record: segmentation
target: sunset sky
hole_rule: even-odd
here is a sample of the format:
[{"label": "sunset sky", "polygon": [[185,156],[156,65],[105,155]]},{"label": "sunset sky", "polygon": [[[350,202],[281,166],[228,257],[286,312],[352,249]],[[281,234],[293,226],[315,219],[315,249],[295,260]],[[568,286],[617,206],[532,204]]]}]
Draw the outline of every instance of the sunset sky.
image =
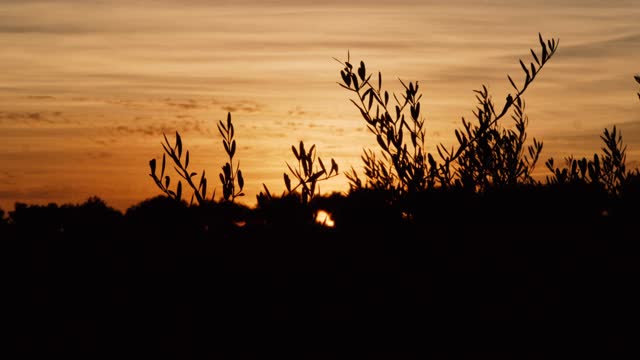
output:
[{"label": "sunset sky", "polygon": [[[342,171],[359,166],[363,147],[377,147],[357,109],[349,101],[350,94],[337,85],[341,66],[333,58],[345,59],[348,50],[354,63],[363,59],[370,70],[382,72],[388,90],[399,90],[399,79],[419,82],[424,95],[422,104],[431,146],[454,143],[453,131],[475,108],[474,90],[486,84],[497,103],[501,105],[509,89],[507,74],[521,80],[520,58],[531,62],[530,48],[539,51],[538,35],[560,39],[559,50],[525,94],[530,122],[528,134],[545,142],[538,175],[545,176],[544,160],[552,156],[559,160],[568,155],[585,156],[600,151],[602,129],[617,124],[628,147],[628,164],[635,167],[640,159],[640,106],[634,74],[640,73],[640,0],[542,0],[356,1],[167,0],[107,1],[91,0],[1,0],[0,9],[0,208],[11,211],[16,201],[39,204],[81,202],[95,194],[120,211],[160,192],[148,175],[148,160],[162,157],[161,136],[179,131],[190,154],[193,171],[207,170],[210,183],[222,193],[217,174],[226,159],[215,124],[231,111],[238,143],[237,157],[246,180],[246,204],[253,204],[264,182],[276,194],[284,189],[282,174],[294,160],[290,147],[300,141],[317,146],[320,158],[334,158]],[[323,192],[348,190],[347,179],[342,175],[320,185]]]}]

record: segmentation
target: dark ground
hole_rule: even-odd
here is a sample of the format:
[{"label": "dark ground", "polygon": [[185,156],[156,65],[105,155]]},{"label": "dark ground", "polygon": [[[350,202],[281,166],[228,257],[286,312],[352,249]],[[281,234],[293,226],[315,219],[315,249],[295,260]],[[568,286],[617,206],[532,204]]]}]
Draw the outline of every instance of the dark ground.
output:
[{"label": "dark ground", "polygon": [[[75,355],[85,358],[264,358],[268,355],[301,359],[364,358],[396,359],[433,357],[500,358],[527,359],[604,354],[613,359],[638,348],[640,250],[638,228],[640,203],[636,191],[614,200],[598,192],[579,188],[547,188],[507,190],[482,195],[434,191],[391,203],[384,194],[364,192],[318,198],[311,206],[303,207],[285,199],[274,200],[255,210],[227,203],[188,207],[164,198],[149,199],[121,214],[94,197],[82,205],[44,206],[17,204],[0,225],[4,259],[4,324],[9,334],[8,359]],[[311,221],[317,207],[331,211],[336,227],[325,228]]]}]

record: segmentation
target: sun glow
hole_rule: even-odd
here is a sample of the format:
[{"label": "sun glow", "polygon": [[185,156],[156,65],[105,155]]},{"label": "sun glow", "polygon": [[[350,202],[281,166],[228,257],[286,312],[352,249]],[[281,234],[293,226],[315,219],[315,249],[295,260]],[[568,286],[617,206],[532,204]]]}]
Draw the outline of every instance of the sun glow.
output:
[{"label": "sun glow", "polygon": [[331,227],[331,228],[335,226],[335,223],[331,217],[331,214],[323,210],[319,210],[316,215],[316,222],[322,225],[327,227]]}]

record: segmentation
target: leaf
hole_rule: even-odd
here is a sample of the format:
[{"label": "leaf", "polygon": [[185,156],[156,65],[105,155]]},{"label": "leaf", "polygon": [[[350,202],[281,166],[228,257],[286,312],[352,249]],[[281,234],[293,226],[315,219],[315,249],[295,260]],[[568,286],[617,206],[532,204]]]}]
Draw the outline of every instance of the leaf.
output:
[{"label": "leaf", "polygon": [[201,197],[204,199],[206,199],[207,183],[207,181],[205,177],[202,181],[201,179]]},{"label": "leaf", "polygon": [[263,187],[266,193],[266,196],[270,199],[272,198],[271,194],[266,185],[266,184],[263,183]]},{"label": "leaf", "polygon": [[297,160],[301,159],[300,158],[298,153],[294,145],[292,145],[291,148],[293,153]]},{"label": "leaf", "polygon": [[338,172],[338,166],[336,162],[335,163],[334,159],[331,159],[331,165],[332,163],[330,173],[333,173],[335,169],[335,174],[339,173]]},{"label": "leaf", "polygon": [[288,192],[291,192],[291,181],[289,177],[286,173],[283,174],[285,185],[285,186]]},{"label": "leaf", "polygon": [[151,174],[155,175],[156,165],[156,159],[153,159],[149,161],[149,165],[151,170]]},{"label": "leaf", "polygon": [[388,151],[388,148],[386,144],[382,138],[382,137],[379,133],[376,137],[376,139],[378,143],[381,147],[383,150]]},{"label": "leaf", "polygon": [[236,149],[236,142],[237,141],[233,140],[231,146],[230,153],[230,157],[233,157],[235,153]]},{"label": "leaf", "polygon": [[325,171],[321,170],[312,175],[309,179],[310,182],[314,183],[325,173],[323,172]]},{"label": "leaf", "polygon": [[190,157],[189,156],[189,152],[187,149],[185,163],[185,167],[183,168],[187,169],[189,164]]},{"label": "leaf", "polygon": [[536,54],[533,49],[529,49],[531,50],[531,53],[535,61],[539,66],[540,64],[539,60]]},{"label": "leaf", "polygon": [[373,101],[374,97],[373,91],[370,92],[370,93],[368,105],[368,109],[371,109],[372,105],[373,105]]},{"label": "leaf", "polygon": [[178,188],[176,190],[176,200],[177,198],[179,202],[182,197],[182,181],[178,181]]},{"label": "leaf", "polygon": [[525,64],[524,64],[522,60],[519,60],[521,66],[526,75],[527,83],[530,78],[530,74],[529,70]]},{"label": "leaf", "polygon": [[162,178],[164,175],[166,162],[166,158],[165,154],[163,154],[161,170],[160,178]]},{"label": "leaf", "polygon": [[230,129],[232,126],[231,120],[231,116],[230,112],[228,112],[227,117],[227,127]]},{"label": "leaf", "polygon": [[182,192],[182,186],[181,181],[179,181],[177,187],[176,194],[176,198],[179,202],[181,200]]},{"label": "leaf", "polygon": [[182,141],[180,136],[178,132],[176,130],[176,146],[175,146],[178,152],[178,158],[180,158],[182,153]]},{"label": "leaf", "polygon": [[364,81],[365,79],[366,74],[366,70],[365,65],[363,61],[361,61],[360,64],[360,66],[358,70],[358,74],[360,77],[360,79]]},{"label": "leaf", "polygon": [[170,182],[170,178],[169,176],[165,176],[165,188],[169,188]]},{"label": "leaf", "polygon": [[411,106],[410,108],[410,112],[413,119],[417,120],[419,116],[420,108],[420,103],[419,103],[414,106]]},{"label": "leaf", "polygon": [[309,150],[308,153],[308,157],[311,157],[314,153],[315,147],[316,147],[314,143]]},{"label": "leaf", "polygon": [[548,54],[547,47],[540,33],[539,34],[539,40],[541,45],[542,51],[542,63],[544,64],[548,59]]},{"label": "leaf", "polygon": [[240,190],[242,190],[244,186],[244,179],[241,170],[238,170],[237,175],[238,184],[240,188]]},{"label": "leaf", "polygon": [[350,87],[351,83],[351,78],[348,73],[343,70],[340,73],[344,83],[348,86],[346,87]]},{"label": "leaf", "polygon": [[223,140],[223,144],[225,151],[229,156],[230,154],[230,149],[228,144],[226,140]]},{"label": "leaf", "polygon": [[352,74],[352,80],[354,85],[354,89],[356,90],[359,90],[359,87],[358,80],[355,74]]}]

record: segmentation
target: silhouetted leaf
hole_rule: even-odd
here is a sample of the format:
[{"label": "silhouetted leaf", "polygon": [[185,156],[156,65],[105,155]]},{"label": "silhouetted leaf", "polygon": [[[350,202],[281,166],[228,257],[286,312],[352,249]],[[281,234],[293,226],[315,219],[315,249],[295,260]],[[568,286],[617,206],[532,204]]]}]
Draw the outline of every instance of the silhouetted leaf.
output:
[{"label": "silhouetted leaf", "polygon": [[231,144],[231,147],[229,155],[231,157],[233,157],[235,153],[236,149],[236,142],[234,139]]},{"label": "silhouetted leaf", "polygon": [[285,185],[285,186],[288,192],[291,192],[291,181],[289,177],[286,173],[283,174]]},{"label": "silhouetted leaf", "polygon": [[189,150],[187,150],[186,153],[185,164],[184,168],[187,169],[189,164],[190,159],[189,154]]},{"label": "silhouetted leaf", "polygon": [[387,145],[384,141],[381,135],[378,134],[376,137],[376,139],[381,148],[385,150],[386,152],[388,149]]},{"label": "silhouetted leaf", "polygon": [[169,176],[165,176],[165,188],[167,188],[168,190],[170,183],[170,178]]},{"label": "silhouetted leaf", "polygon": [[547,47],[540,33],[539,34],[539,40],[541,45],[542,51],[542,63],[544,63],[546,62],[548,58],[548,54]]},{"label": "silhouetted leaf", "polygon": [[530,49],[532,55],[535,61],[539,66],[540,64],[540,62],[536,54],[533,49]]},{"label": "silhouetted leaf", "polygon": [[204,199],[206,199],[207,185],[207,179],[205,178],[204,177],[201,181],[201,197]]},{"label": "silhouetted leaf", "polygon": [[152,173],[155,177],[156,164],[156,161],[157,160],[153,159],[149,161],[150,171],[151,169],[151,175]]},{"label": "silhouetted leaf", "polygon": [[342,78],[347,87],[350,87],[351,83],[351,78],[348,73],[343,70],[343,71],[340,72]]},{"label": "silhouetted leaf", "polygon": [[325,167],[324,165],[321,159],[322,158],[318,158],[318,161],[321,168],[325,173],[326,171]]},{"label": "silhouetted leaf", "polygon": [[323,172],[325,171],[321,170],[312,175],[309,179],[310,182],[315,182],[325,173]]},{"label": "silhouetted leaf", "polygon": [[238,184],[240,188],[240,190],[242,190],[244,186],[244,179],[241,171],[239,169],[237,173]]},{"label": "silhouetted leaf", "polygon": [[182,153],[182,143],[181,138],[178,132],[176,130],[176,144],[175,148],[177,149],[178,154],[178,158],[180,158]]},{"label": "silhouetted leaf", "polygon": [[223,140],[223,146],[227,155],[230,155],[230,149],[228,144],[226,140]]},{"label": "silhouetted leaf", "polygon": [[179,202],[181,200],[182,192],[182,186],[181,181],[179,181],[177,187],[176,194],[176,198]]},{"label": "silhouetted leaf", "polygon": [[530,74],[529,70],[525,64],[524,64],[522,60],[519,60],[519,62],[522,68],[526,75],[526,82],[528,82],[530,78]]},{"label": "silhouetted leaf", "polygon": [[162,161],[160,177],[161,179],[164,175],[166,162],[166,158],[165,154],[163,154]]},{"label": "silhouetted leaf", "polygon": [[358,74],[360,78],[360,79],[364,81],[365,79],[366,74],[366,70],[365,65],[363,61],[360,62],[360,66],[358,69]]}]

